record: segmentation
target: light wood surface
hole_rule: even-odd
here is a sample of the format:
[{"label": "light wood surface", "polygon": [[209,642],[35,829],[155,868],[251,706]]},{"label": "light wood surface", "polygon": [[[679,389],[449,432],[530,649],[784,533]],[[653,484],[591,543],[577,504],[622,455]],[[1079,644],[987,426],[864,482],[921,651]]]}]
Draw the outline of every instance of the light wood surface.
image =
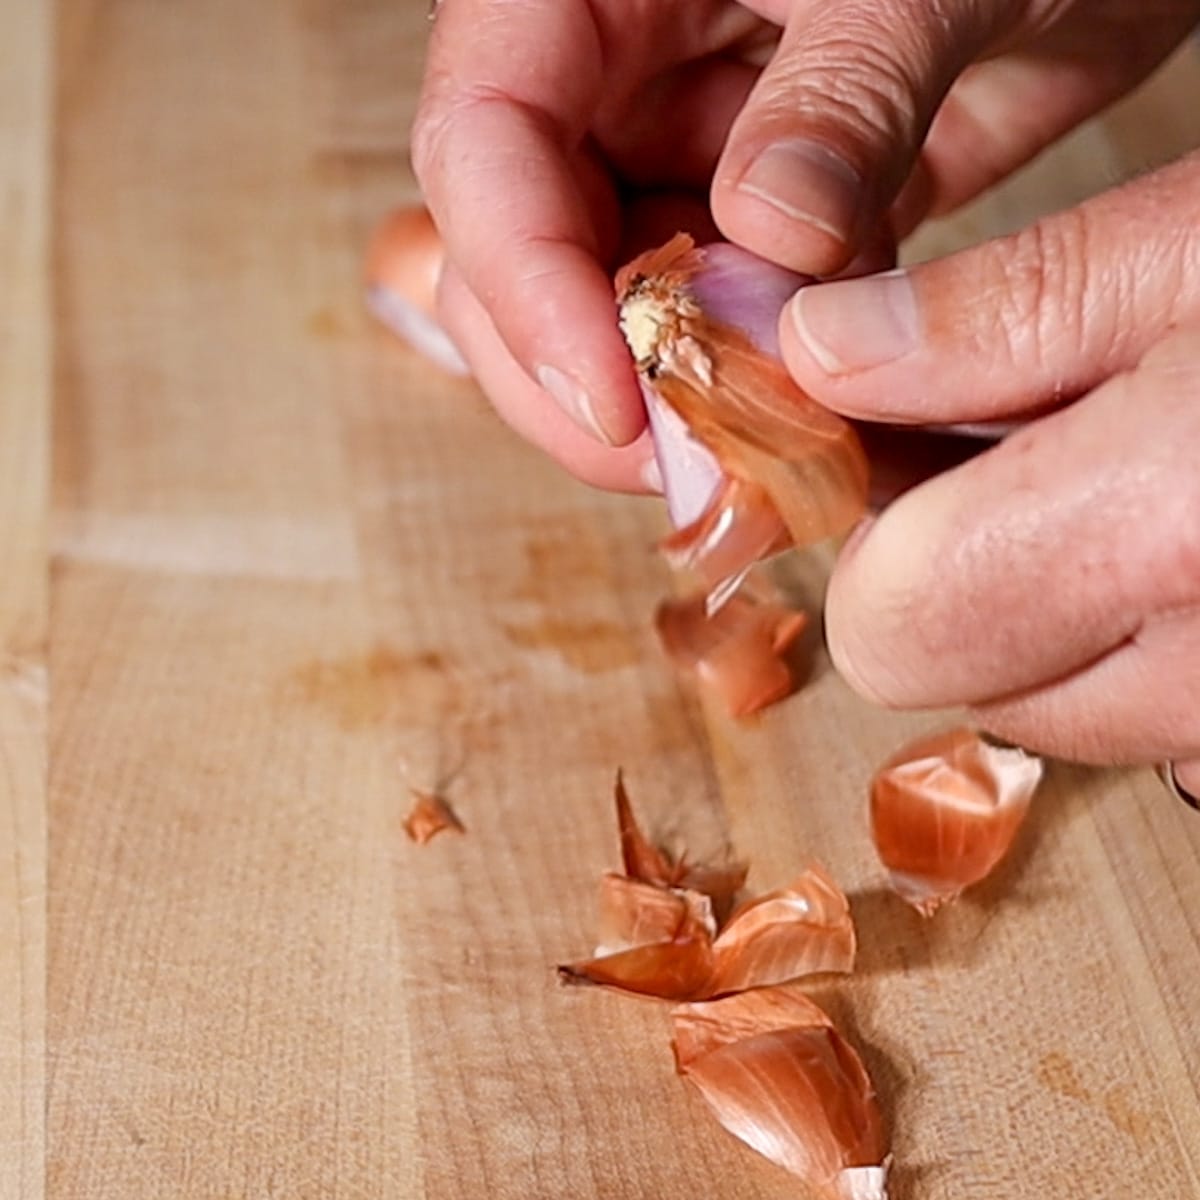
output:
[{"label": "light wood surface", "polygon": [[45,526],[50,388],[49,295],[51,24],[48,8],[40,4],[11,4],[0,15],[0,481],[0,1198],[35,1200],[43,1194],[45,970],[45,863],[46,551]]},{"label": "light wood surface", "polygon": [[[752,862],[752,886],[773,886],[813,854],[851,890],[863,947],[860,973],[823,994],[874,1070],[894,1132],[897,1198],[1172,1198],[1200,1194],[1200,823],[1145,773],[1055,768],[1013,860],[975,896],[926,925],[884,894],[864,834],[864,788],[874,763],[933,718],[884,715],[851,696],[821,657],[803,694],[742,726],[704,708],[671,675],[654,646],[650,614],[670,581],[650,547],[663,526],[656,504],[587,491],[504,431],[468,385],[443,380],[368,323],[359,290],[359,254],[374,219],[412,193],[405,146],[425,29],[423,0],[206,0],[201,5],[98,0],[60,6],[50,869],[48,1192],[56,1200],[284,1198],[795,1197],[793,1181],[726,1138],[672,1073],[664,1009],[652,1003],[558,988],[552,965],[591,947],[596,879],[617,860],[608,791],[618,762],[642,811],[701,854],[729,841]],[[1100,184],[1167,141],[1198,111],[1200,65],[1181,63],[1111,127],[1092,127],[1000,201],[926,235],[949,240]],[[410,785],[443,788],[468,829],[415,848],[400,833]],[[798,588],[815,598],[826,564],[814,558],[794,566]]]}]

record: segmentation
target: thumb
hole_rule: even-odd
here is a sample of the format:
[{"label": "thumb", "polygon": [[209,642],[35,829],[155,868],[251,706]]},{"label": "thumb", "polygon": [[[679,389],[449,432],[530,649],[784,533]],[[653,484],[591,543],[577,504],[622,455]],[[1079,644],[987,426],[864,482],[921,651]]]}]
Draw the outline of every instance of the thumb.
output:
[{"label": "thumb", "polygon": [[1134,364],[1174,326],[1200,316],[1200,152],[1040,222],[1022,231],[907,270],[803,288],[785,310],[780,329],[783,357],[796,380],[823,402],[850,416],[901,423],[954,423],[1019,417],[1079,395]]},{"label": "thumb", "polygon": [[712,185],[712,208],[724,236],[791,269],[824,276],[841,270],[885,220],[889,206],[912,169],[935,110],[960,71],[996,36],[999,19],[992,11],[1018,6],[965,0],[898,0],[884,5],[875,0],[800,0],[792,6],[780,45],[732,127]]}]

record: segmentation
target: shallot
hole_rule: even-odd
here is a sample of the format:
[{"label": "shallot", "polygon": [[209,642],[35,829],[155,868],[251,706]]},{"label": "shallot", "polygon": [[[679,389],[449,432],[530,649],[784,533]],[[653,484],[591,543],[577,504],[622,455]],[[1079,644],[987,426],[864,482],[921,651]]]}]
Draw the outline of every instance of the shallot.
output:
[{"label": "shallot", "polygon": [[367,303],[374,315],[389,329],[423,356],[452,374],[466,375],[467,369],[457,349],[437,319],[436,294],[445,259],[443,244],[428,212],[421,205],[396,209],[384,219],[374,233],[366,255]]}]

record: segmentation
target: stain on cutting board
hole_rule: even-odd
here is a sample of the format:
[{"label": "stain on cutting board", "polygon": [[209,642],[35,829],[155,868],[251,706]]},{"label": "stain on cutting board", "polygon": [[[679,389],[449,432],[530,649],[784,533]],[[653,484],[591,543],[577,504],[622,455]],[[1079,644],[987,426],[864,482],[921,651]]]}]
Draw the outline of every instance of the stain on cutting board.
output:
[{"label": "stain on cutting board", "polygon": [[333,659],[316,659],[300,664],[283,680],[283,694],[289,699],[309,704],[324,711],[344,729],[355,730],[371,727],[396,718],[402,712],[415,710],[428,715],[452,707],[457,690],[451,659],[437,651],[427,650],[404,653],[382,644],[362,655]]},{"label": "stain on cutting board", "polygon": [[628,630],[614,623],[597,620],[570,620],[547,617],[528,623],[503,623],[501,627],[512,644],[525,649],[548,649],[554,651],[570,666],[587,674],[601,674],[635,664],[641,656],[640,648]]},{"label": "stain on cutting board", "polygon": [[1038,1080],[1050,1091],[1102,1111],[1115,1128],[1131,1137],[1140,1144],[1151,1136],[1151,1124],[1149,1118],[1130,1104],[1124,1088],[1117,1084],[1105,1090],[1101,1096],[1097,1096],[1083,1083],[1075,1066],[1068,1057],[1060,1052],[1051,1052],[1042,1056],[1038,1065]]}]

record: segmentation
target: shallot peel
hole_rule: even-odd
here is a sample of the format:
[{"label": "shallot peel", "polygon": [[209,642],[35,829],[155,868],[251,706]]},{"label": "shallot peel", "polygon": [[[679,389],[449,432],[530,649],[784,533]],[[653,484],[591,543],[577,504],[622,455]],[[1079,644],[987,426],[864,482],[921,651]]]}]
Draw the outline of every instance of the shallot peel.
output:
[{"label": "shallot peel", "polygon": [[602,955],[583,962],[560,965],[557,972],[564,983],[591,984],[643,995],[676,1000],[691,998],[704,994],[713,969],[712,910],[692,899],[693,894],[685,898],[679,924],[669,939],[630,947],[613,954]]},{"label": "shallot peel", "polygon": [[392,211],[378,226],[368,248],[365,268],[368,306],[381,323],[423,356],[448,372],[458,375],[467,375],[467,368],[453,343],[438,321],[436,313],[436,294],[445,259],[443,244],[428,212],[422,206],[409,206]]},{"label": "shallot peel", "polygon": [[790,544],[802,547],[847,531],[865,511],[868,482],[867,460],[853,427],[802,392],[779,363],[775,324],[784,301],[804,281],[733,246],[697,248],[689,236],[680,233],[663,246],[639,256],[619,271],[616,281],[621,327],[634,356],[643,387],[672,519],[680,528],[668,544],[668,553],[696,568],[709,587],[720,570],[734,577],[762,558]]},{"label": "shallot peel", "polygon": [[460,833],[464,832],[463,824],[444,799],[432,793],[411,789],[414,803],[403,823],[403,827],[410,840],[422,845],[441,832],[448,830]]},{"label": "shallot peel", "polygon": [[739,861],[720,864],[692,864],[683,856],[675,862],[659,847],[655,846],[645,834],[636,819],[621,772],[617,772],[614,788],[614,799],[624,867],[627,877],[666,888],[696,890],[708,896],[718,911],[724,910],[739,890],[744,886],[749,866]]},{"label": "shallot peel", "polygon": [[926,916],[989,874],[1009,850],[1043,774],[1041,760],[1019,749],[992,745],[968,728],[958,728],[914,741],[899,751],[877,773],[872,781],[870,805],[872,832],[877,852],[889,873],[892,889]]},{"label": "shallot peel", "polygon": [[617,775],[616,802],[626,875],[607,874],[601,879],[599,943],[592,959],[559,966],[560,978],[569,983],[587,983],[674,1000],[698,999],[747,988],[761,987],[817,973],[850,971],[855,956],[855,933],[846,897],[825,870],[814,863],[788,885],[743,904],[719,933],[716,915],[745,881],[745,865],[691,866],[683,859],[673,862],[647,839],[636,822],[622,779]]},{"label": "shallot peel", "polygon": [[665,652],[677,669],[694,677],[699,684],[718,698],[732,717],[751,715],[794,691],[797,681],[787,655],[807,624],[806,614],[743,592],[733,596],[713,613],[704,593],[683,600],[663,602],[656,614],[656,629]]},{"label": "shallot peel", "polygon": [[814,1003],[788,989],[769,989],[766,993],[749,992],[710,1003],[683,1004],[672,1012],[677,1070],[695,1086],[722,1126],[756,1151],[833,1198],[844,1200],[885,1200],[888,1151],[875,1092],[861,1059]]},{"label": "shallot peel", "polygon": [[714,944],[714,968],[706,989],[713,995],[770,985],[820,973],[849,973],[852,969],[856,951],[855,930],[845,894],[822,867],[814,863],[790,884],[748,901],[736,911]]},{"label": "shallot peel", "polygon": [[680,937],[689,926],[704,930],[711,941],[717,930],[711,899],[702,893],[688,889],[660,886],[610,872],[602,876],[599,901],[599,942],[595,951],[597,957],[610,956],[635,947],[672,941]]}]

